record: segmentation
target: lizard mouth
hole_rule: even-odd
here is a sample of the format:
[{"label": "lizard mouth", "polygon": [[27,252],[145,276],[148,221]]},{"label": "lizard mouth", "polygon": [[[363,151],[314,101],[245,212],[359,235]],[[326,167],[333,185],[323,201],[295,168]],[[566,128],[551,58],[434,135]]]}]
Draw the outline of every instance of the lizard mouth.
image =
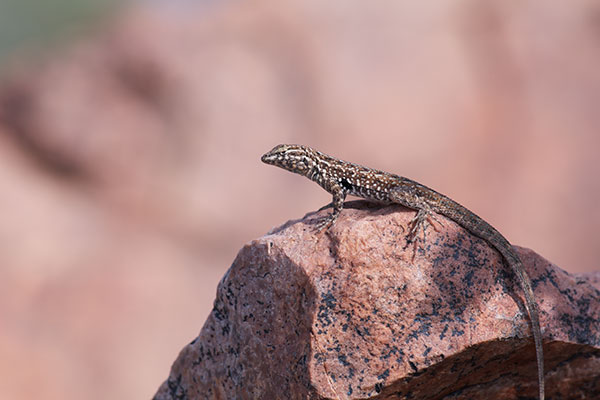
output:
[{"label": "lizard mouth", "polygon": [[261,161],[267,164],[274,164],[275,160],[276,160],[276,156],[275,156],[269,152],[270,153],[266,153],[261,157]]}]

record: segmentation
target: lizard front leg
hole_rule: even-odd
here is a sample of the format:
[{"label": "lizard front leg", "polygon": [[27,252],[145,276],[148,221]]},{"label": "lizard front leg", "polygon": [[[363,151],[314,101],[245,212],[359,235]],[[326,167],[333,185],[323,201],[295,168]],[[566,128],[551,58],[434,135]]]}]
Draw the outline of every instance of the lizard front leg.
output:
[{"label": "lizard front leg", "polygon": [[331,203],[333,210],[330,214],[320,220],[316,225],[316,229],[319,233],[325,229],[329,229],[335,222],[339,216],[343,208],[344,201],[346,197],[347,193],[343,187],[338,183],[334,183],[330,186],[329,190],[332,195],[332,203]]}]

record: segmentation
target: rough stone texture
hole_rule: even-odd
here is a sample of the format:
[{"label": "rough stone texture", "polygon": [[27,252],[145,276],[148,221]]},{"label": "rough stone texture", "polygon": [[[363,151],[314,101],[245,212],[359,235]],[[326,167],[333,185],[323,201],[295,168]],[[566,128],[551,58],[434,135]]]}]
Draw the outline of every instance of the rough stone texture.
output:
[{"label": "rough stone texture", "polygon": [[[521,299],[521,291],[495,251],[446,218],[439,232],[428,230],[427,240],[417,248],[405,242],[406,228],[414,212],[399,206],[380,207],[362,201],[350,203],[330,232],[315,236],[311,226],[318,214],[288,223],[244,247],[219,285],[213,310],[197,339],[184,348],[174,364],[169,378],[161,387],[154,399],[326,399],[395,398],[436,399],[443,398],[498,399],[535,398],[537,391],[535,358],[528,320]],[[548,398],[594,398],[600,396],[600,292],[584,278],[571,276],[529,249],[517,249],[533,282],[538,302],[545,343]]]}]

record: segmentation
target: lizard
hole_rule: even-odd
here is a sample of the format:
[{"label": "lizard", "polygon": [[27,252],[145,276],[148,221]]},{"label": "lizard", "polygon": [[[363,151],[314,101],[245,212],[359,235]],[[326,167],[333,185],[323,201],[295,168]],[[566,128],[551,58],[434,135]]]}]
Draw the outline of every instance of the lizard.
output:
[{"label": "lizard", "polygon": [[526,307],[532,327],[537,363],[539,399],[544,400],[545,393],[544,370],[544,358],[541,331],[537,305],[529,276],[524,269],[520,258],[507,239],[488,223],[471,211],[448,197],[413,180],[397,175],[365,167],[338,159],[303,145],[282,144],[275,147],[261,157],[261,161],[306,177],[315,182],[332,195],[332,211],[317,224],[317,230],[329,229],[335,222],[341,213],[346,195],[352,195],[380,203],[397,204],[416,210],[408,236],[408,243],[416,238],[420,230],[424,232],[431,220],[436,220],[434,213],[440,214],[452,220],[474,235],[482,239],[499,252],[505,262],[514,273],[524,293]]}]

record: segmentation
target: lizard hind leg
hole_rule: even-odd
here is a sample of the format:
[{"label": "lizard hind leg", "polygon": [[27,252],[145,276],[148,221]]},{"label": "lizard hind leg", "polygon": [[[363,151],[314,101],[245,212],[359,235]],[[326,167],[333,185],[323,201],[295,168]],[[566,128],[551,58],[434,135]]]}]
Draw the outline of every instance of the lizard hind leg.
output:
[{"label": "lizard hind leg", "polygon": [[418,209],[416,214],[409,224],[410,228],[406,241],[407,241],[407,247],[411,242],[414,246],[413,258],[417,250],[419,238],[419,233],[422,232],[422,239],[424,244],[426,242],[427,234],[427,229],[429,225],[437,232],[439,232],[434,222],[437,222],[441,227],[443,224],[434,214],[429,207],[423,207]]}]

